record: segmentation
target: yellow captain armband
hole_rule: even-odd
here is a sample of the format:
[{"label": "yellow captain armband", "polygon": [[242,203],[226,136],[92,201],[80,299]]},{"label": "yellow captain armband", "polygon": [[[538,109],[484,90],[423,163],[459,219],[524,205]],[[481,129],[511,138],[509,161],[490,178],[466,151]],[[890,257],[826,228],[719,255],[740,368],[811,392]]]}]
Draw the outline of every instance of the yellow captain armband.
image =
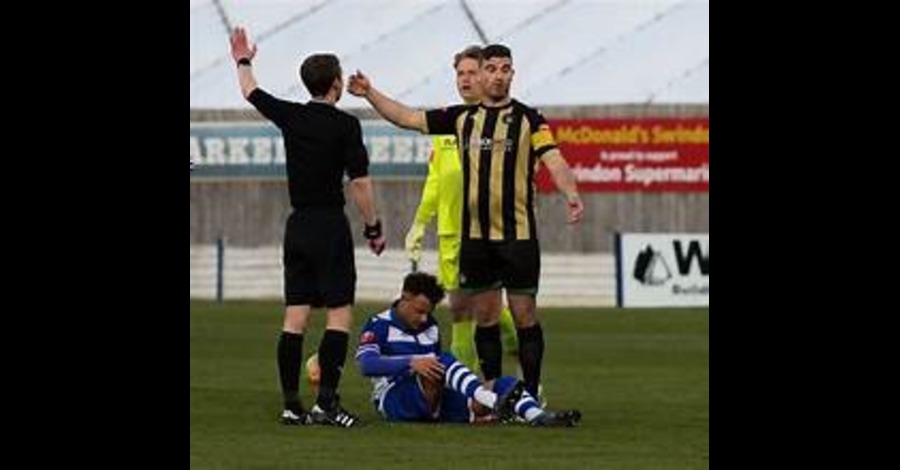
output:
[{"label": "yellow captain armband", "polygon": [[540,149],[544,147],[555,146],[556,142],[548,125],[543,124],[532,134],[531,139],[532,147],[535,149]]}]

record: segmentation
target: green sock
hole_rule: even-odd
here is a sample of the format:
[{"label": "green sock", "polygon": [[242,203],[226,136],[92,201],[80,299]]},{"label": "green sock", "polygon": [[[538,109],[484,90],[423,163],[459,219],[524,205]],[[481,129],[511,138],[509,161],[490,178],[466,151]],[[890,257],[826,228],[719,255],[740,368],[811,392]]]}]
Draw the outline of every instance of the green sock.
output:
[{"label": "green sock", "polygon": [[474,340],[475,323],[470,320],[466,321],[456,322],[452,324],[452,336],[451,351],[458,361],[459,361],[473,371],[477,376],[479,370],[476,350]]},{"label": "green sock", "polygon": [[518,351],[518,340],[516,327],[511,312],[508,307],[504,307],[499,318],[499,324],[501,332],[501,339],[503,346],[504,354],[516,355]]}]

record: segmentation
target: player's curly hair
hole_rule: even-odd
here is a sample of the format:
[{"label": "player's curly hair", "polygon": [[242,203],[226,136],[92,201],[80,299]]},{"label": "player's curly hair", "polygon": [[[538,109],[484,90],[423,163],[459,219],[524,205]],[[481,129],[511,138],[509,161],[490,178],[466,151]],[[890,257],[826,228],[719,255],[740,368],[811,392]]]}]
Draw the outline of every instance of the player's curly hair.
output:
[{"label": "player's curly hair", "polygon": [[438,282],[436,276],[423,272],[415,272],[407,275],[404,279],[402,291],[414,295],[425,295],[433,305],[431,306],[437,306],[443,299],[445,295],[444,289]]}]

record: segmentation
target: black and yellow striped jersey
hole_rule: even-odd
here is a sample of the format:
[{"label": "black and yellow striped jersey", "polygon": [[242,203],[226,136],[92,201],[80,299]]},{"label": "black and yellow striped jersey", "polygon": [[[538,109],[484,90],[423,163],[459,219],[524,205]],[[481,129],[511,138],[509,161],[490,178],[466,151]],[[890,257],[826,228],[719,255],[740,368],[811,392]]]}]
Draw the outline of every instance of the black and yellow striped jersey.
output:
[{"label": "black and yellow striped jersey", "polygon": [[556,143],[544,117],[535,109],[514,100],[502,107],[488,107],[481,105],[461,105],[426,111],[427,134],[456,134],[463,166],[463,212],[462,235],[464,239],[487,239],[497,241],[528,240],[537,238],[534,213],[535,184],[534,177],[538,160],[550,150],[556,148]]}]

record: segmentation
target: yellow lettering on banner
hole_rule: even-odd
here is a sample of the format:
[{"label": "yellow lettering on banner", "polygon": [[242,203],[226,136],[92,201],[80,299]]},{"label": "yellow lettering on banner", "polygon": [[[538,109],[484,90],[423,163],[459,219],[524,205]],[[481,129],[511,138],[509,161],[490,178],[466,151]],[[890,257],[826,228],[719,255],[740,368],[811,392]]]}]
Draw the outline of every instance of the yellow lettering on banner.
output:
[{"label": "yellow lettering on banner", "polygon": [[618,144],[622,145],[645,144],[650,142],[650,132],[643,125],[637,124],[631,125],[622,125],[617,128],[604,128],[602,129],[584,125],[577,127],[562,125],[557,127],[556,135],[558,144]]},{"label": "yellow lettering on banner", "polygon": [[670,127],[659,125],[653,126],[652,131],[652,143],[657,144],[709,144],[709,128],[699,124],[692,127],[685,127],[681,125]]}]

